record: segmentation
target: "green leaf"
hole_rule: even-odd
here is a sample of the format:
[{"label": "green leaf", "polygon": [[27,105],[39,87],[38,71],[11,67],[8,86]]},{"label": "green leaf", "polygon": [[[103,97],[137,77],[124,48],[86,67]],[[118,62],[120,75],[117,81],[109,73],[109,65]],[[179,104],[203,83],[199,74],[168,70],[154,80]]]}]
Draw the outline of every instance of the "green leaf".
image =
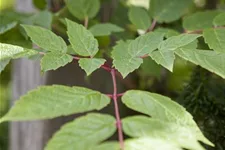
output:
[{"label": "green leaf", "polygon": [[[198,127],[194,121],[192,116],[180,105],[169,98],[158,94],[142,91],[134,90],[130,90],[123,95],[122,100],[125,105],[130,108],[137,111],[148,115],[152,117],[150,121],[145,118],[141,117],[135,117],[127,121],[136,122],[131,124],[126,124],[126,119],[123,120],[123,126],[125,121],[125,127],[124,132],[125,131],[130,135],[134,137],[152,136],[158,136],[161,138],[165,137],[164,141],[165,140],[172,139],[174,138],[167,138],[164,136],[170,136],[175,136],[180,144],[185,147],[187,146],[191,146],[191,144],[184,141],[187,139],[193,142],[197,142],[199,140],[209,145],[214,145],[205,138]],[[173,134],[174,133],[170,131],[176,131],[179,136],[175,135],[171,135]],[[143,128],[146,132],[142,132],[139,128]],[[156,130],[150,130],[154,128]],[[162,135],[156,135],[160,133]],[[168,132],[171,134],[167,134]],[[138,129],[135,131],[133,130]],[[133,125],[136,124],[136,126]],[[189,136],[192,135],[192,137]],[[139,121],[139,126],[138,124]]]},{"label": "green leaf", "polygon": [[113,63],[114,67],[121,73],[124,78],[131,72],[138,68],[143,62],[142,58],[141,58],[134,56],[133,56],[129,53],[128,52],[128,48],[129,42],[125,42],[121,41],[115,46],[114,47],[112,53]]},{"label": "green leaf", "polygon": [[220,28],[222,29],[217,28],[219,29],[205,29],[203,32],[203,36],[205,40],[206,43],[208,43],[209,47],[214,50],[220,52],[225,52],[225,29]]},{"label": "green leaf", "polygon": [[55,118],[56,117],[70,115],[76,113],[80,113],[89,111],[94,110],[99,110],[103,108],[110,103],[109,97],[96,91],[81,87],[71,87],[59,85],[55,85],[51,86],[42,86],[37,89],[31,91],[25,95],[21,97],[4,117],[0,119],[0,122],[9,121],[30,120]]},{"label": "green leaf", "polygon": [[55,70],[59,68],[60,67],[64,66],[69,63],[72,62],[73,58],[73,57],[67,54],[55,52],[51,52],[46,54],[45,54],[41,61],[41,69],[44,73],[45,72],[49,70]]},{"label": "green leaf", "polygon": [[225,78],[225,53],[221,53],[214,51],[204,50],[190,49],[180,48],[176,50],[175,53],[182,58],[189,61],[206,69],[222,77],[223,78]]},{"label": "green leaf", "polygon": [[120,150],[120,146],[118,142],[106,142],[104,143],[103,143],[99,145],[92,148],[89,149],[91,150]]},{"label": "green leaf", "polygon": [[163,40],[163,33],[156,32],[152,32],[147,34],[146,34],[137,38],[136,39],[125,43],[126,42],[119,42],[114,48],[112,53],[113,63],[113,64],[118,71],[122,74],[123,77],[125,77],[131,72],[140,67],[140,66],[143,62],[141,56],[143,56],[150,53],[157,48],[158,44]]},{"label": "green leaf", "polygon": [[17,21],[13,20],[6,16],[2,15],[0,15],[1,24],[0,25],[0,35],[10,30],[15,27],[16,27],[17,23]]},{"label": "green leaf", "polygon": [[225,25],[225,12],[221,13],[214,18],[213,21],[214,26],[221,26]]},{"label": "green leaf", "polygon": [[[122,120],[123,124],[123,129],[126,134],[132,137],[146,137],[154,139],[158,139],[162,141],[165,145],[171,144],[181,149],[183,148],[199,150],[203,150],[202,146],[198,143],[198,140],[205,140],[205,137],[204,137],[199,129],[196,124],[194,125],[189,125],[185,123],[181,124],[174,122],[167,122],[163,120],[160,120],[156,118],[151,118],[144,116],[131,116],[133,117],[128,117]],[[155,146],[152,142],[151,144],[152,146],[154,145]]]},{"label": "green leaf", "polygon": [[[64,125],[53,137],[49,142],[46,147],[45,150],[86,150],[96,146],[99,143],[105,140],[114,134],[116,130],[116,126],[115,125],[116,121],[113,116],[94,113],[89,113],[91,114],[86,115]],[[100,148],[96,150],[101,150],[101,148]]]},{"label": "green leaf", "polygon": [[149,54],[156,49],[157,49],[158,45],[163,41],[164,33],[156,32],[151,32],[144,35],[140,36],[134,40],[130,42],[129,46],[128,47],[128,52],[133,56],[140,57],[144,55]]},{"label": "green leaf", "polygon": [[213,20],[215,17],[215,16],[219,14],[219,11],[218,11],[212,10],[214,11],[209,11],[197,12],[188,16],[183,19],[183,28],[189,31],[197,30],[201,30],[207,28],[209,28],[213,26]]},{"label": "green leaf", "polygon": [[22,47],[9,44],[0,43],[0,60],[11,59],[16,59],[18,58],[31,56],[37,54],[37,52],[33,50],[29,49],[26,49]]},{"label": "green leaf", "polygon": [[33,0],[33,3],[35,7],[42,10],[46,8],[46,4],[47,4],[46,0]]},{"label": "green leaf", "polygon": [[8,63],[9,65],[10,59],[3,59],[5,60],[0,60],[0,73],[4,70],[7,65]]},{"label": "green leaf", "polygon": [[105,59],[95,58],[82,58],[77,62],[79,62],[79,66],[84,70],[85,70],[85,71],[88,77],[93,71],[94,71],[99,68],[104,64],[106,60]]},{"label": "green leaf", "polygon": [[152,52],[150,56],[156,63],[161,65],[170,71],[173,72],[173,68],[175,57],[175,56],[173,51],[162,51],[159,50]]},{"label": "green leaf", "polygon": [[141,66],[140,74],[146,76],[152,76],[157,78],[158,79],[159,79],[161,75],[162,67],[155,62],[155,61],[150,57],[143,59],[143,64]]},{"label": "green leaf", "polygon": [[51,31],[37,26],[26,25],[22,25],[26,32],[33,42],[39,46],[40,47],[48,51],[58,52],[62,52],[66,53],[67,50],[67,46],[63,39],[55,34]]},{"label": "green leaf", "polygon": [[170,143],[163,140],[149,137],[144,137],[142,138],[130,139],[125,141],[125,150],[183,150],[178,147],[172,142],[170,142]]},{"label": "green leaf", "polygon": [[124,30],[124,29],[114,24],[108,23],[104,23],[100,24],[97,24],[91,27],[89,30],[94,36],[107,36],[114,32],[123,32]]},{"label": "green leaf", "polygon": [[158,28],[153,31],[158,32],[164,33],[166,38],[170,38],[169,37],[180,35],[178,34],[180,33],[175,30],[167,28],[160,28],[162,27]]},{"label": "green leaf", "polygon": [[86,17],[90,18],[94,18],[97,14],[100,8],[100,1],[98,0],[75,0],[77,1],[71,0],[66,0],[66,5],[68,8],[71,14],[73,15],[80,20],[84,20]]},{"label": "green leaf", "polygon": [[53,17],[51,12],[44,10],[46,11],[42,11],[38,13],[31,17],[31,22],[35,25],[37,25],[43,27],[47,29],[51,29],[51,25],[52,23]]},{"label": "green leaf", "polygon": [[178,48],[186,45],[192,42],[197,39],[197,38],[201,36],[202,35],[196,34],[181,34],[177,36],[173,36],[164,41],[161,42],[158,47],[159,51],[163,51],[174,50]]},{"label": "green leaf", "polygon": [[67,30],[68,28],[67,35],[68,33],[70,44],[71,42],[72,47],[76,53],[82,56],[92,56],[92,57],[97,53],[99,49],[98,48],[98,42],[94,37],[90,31],[89,31],[83,26],[67,19],[66,18],[67,26]]},{"label": "green leaf", "polygon": [[168,23],[177,20],[184,14],[186,9],[193,3],[192,0],[152,0],[150,1],[149,10],[151,15],[156,21],[161,23],[164,22]]},{"label": "green leaf", "polygon": [[147,11],[144,9],[140,7],[131,7],[129,10],[128,16],[130,21],[131,21],[131,23],[135,25],[137,29],[141,29],[146,30],[151,26],[151,21],[150,16],[149,16]]}]

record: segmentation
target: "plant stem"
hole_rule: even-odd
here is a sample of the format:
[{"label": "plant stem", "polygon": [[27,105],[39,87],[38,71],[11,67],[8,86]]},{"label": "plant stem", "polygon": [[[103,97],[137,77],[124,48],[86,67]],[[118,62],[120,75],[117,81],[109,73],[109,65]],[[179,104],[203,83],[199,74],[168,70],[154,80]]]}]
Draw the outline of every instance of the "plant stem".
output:
[{"label": "plant stem", "polygon": [[[120,97],[124,95],[124,93],[120,93],[116,95],[118,96],[116,97]],[[108,97],[113,98],[113,94],[106,94]]]},{"label": "plant stem", "polygon": [[125,149],[124,148],[124,143],[123,134],[121,121],[120,116],[118,104],[117,99],[117,87],[116,78],[116,74],[115,69],[112,69],[111,72],[113,83],[113,91],[114,89],[113,96],[114,105],[116,120],[116,124],[118,132],[118,136],[120,144],[120,146],[121,150]]},{"label": "plant stem", "polygon": [[147,29],[146,33],[149,32],[153,31],[154,27],[155,28],[157,21],[155,20],[153,20],[152,25]]},{"label": "plant stem", "polygon": [[88,28],[88,24],[89,20],[88,17],[85,17],[84,24],[85,28]]}]

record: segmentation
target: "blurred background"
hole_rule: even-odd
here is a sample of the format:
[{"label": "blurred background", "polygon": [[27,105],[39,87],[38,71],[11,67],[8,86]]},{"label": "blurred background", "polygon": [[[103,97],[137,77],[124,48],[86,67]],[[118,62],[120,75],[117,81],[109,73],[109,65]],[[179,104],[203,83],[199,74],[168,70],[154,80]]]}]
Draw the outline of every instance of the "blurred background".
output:
[{"label": "blurred background", "polygon": [[[170,97],[180,103],[193,115],[196,122],[204,133],[212,142],[216,144],[215,148],[205,147],[209,150],[225,150],[225,81],[221,78],[199,67],[178,58],[175,63],[174,73],[170,73],[162,67],[156,64],[151,58],[147,58],[139,69],[130,75],[124,80],[118,79],[119,85],[119,93],[129,89],[139,89],[159,93]],[[2,72],[3,65],[0,61],[0,70],[2,71],[0,76],[0,117],[4,115],[15,101],[29,90],[43,84],[51,85],[52,84],[62,84],[70,86],[76,85],[80,86],[84,86],[107,93],[112,93],[112,85],[109,74],[101,70],[95,72],[90,77],[86,77],[84,73],[75,62],[72,63],[67,66],[56,71],[51,71],[44,75],[40,73],[39,57],[35,57],[28,59],[22,59],[9,63]],[[67,42],[66,29],[63,18],[67,17],[72,20],[80,22],[72,16],[64,5],[64,0],[0,0],[0,30],[6,23],[11,24],[17,23],[14,28],[0,35],[0,42],[13,44],[31,48],[32,44],[24,32],[18,24],[28,24],[41,26],[52,30],[57,34],[63,37]],[[46,142],[59,127],[64,123],[74,118],[74,115],[69,117],[59,118],[50,120],[40,121],[6,123],[0,125],[0,150],[42,150]],[[90,26],[99,22],[112,22],[124,28],[126,32],[114,34],[110,36],[99,37],[98,40],[101,50],[99,55],[103,55],[108,59],[113,46],[117,40],[124,39],[132,39],[138,36],[137,29],[131,23],[128,18],[128,11],[131,6],[136,6],[148,8],[149,0],[101,0],[101,9],[99,15],[94,19],[89,21]],[[225,11],[225,0],[193,0],[193,4],[186,12],[187,15],[197,11],[221,9]],[[169,24],[161,24],[157,27],[168,29],[168,36],[176,35],[178,32],[182,32],[181,19]],[[131,115],[136,113],[129,110],[120,104],[122,116]],[[202,39],[197,45],[202,48],[209,49]],[[109,113],[113,113],[113,107],[111,106],[102,111]]]}]

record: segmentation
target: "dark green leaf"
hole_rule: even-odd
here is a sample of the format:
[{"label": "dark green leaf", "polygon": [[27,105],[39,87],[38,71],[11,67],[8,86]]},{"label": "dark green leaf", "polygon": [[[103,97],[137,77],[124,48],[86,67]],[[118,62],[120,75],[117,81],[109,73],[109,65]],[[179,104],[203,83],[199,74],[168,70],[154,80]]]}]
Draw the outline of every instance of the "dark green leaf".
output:
[{"label": "dark green leaf", "polygon": [[66,0],[66,5],[71,13],[72,14],[77,18],[80,20],[84,20],[87,16],[87,18],[92,18],[96,16],[100,8],[100,1],[98,0]]},{"label": "dark green leaf", "polygon": [[146,31],[151,25],[151,21],[150,17],[145,9],[144,9],[140,7],[131,7],[129,11],[128,17],[129,15],[129,21],[130,19],[131,23],[135,25],[137,29],[141,29]]},{"label": "dark green leaf", "polygon": [[213,26],[213,20],[219,13],[218,11],[212,10],[214,11],[209,11],[197,12],[188,16],[183,19],[183,25],[184,29],[190,31],[197,30],[201,30],[207,28],[209,28]]},{"label": "dark green leaf", "polygon": [[185,12],[186,9],[192,4],[192,0],[150,0],[150,4],[149,9],[150,13],[154,19],[161,23],[164,22],[168,23],[179,19]]}]

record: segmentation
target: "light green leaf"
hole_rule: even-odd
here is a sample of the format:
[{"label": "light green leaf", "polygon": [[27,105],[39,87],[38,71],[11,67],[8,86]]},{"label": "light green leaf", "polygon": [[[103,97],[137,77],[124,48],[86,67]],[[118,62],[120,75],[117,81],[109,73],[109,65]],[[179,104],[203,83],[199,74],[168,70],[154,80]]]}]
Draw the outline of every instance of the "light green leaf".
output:
[{"label": "light green leaf", "polygon": [[161,23],[164,22],[168,23],[177,20],[184,14],[186,9],[193,3],[192,0],[151,0],[150,3],[149,7],[150,6],[149,10],[152,17],[156,20]]},{"label": "light green leaf", "polygon": [[134,40],[130,42],[129,46],[128,47],[128,52],[133,56],[140,57],[144,55],[149,54],[156,49],[157,49],[158,45],[163,41],[164,33],[156,32],[151,32],[144,35],[140,36]]},{"label": "light green leaf", "polygon": [[169,37],[180,35],[178,34],[180,33],[175,30],[167,28],[160,28],[162,27],[158,28],[153,31],[158,32],[164,33],[166,38],[170,38]]},{"label": "light green leaf", "polygon": [[89,111],[94,110],[99,110],[103,108],[110,103],[109,97],[96,91],[81,87],[71,87],[59,85],[55,85],[51,86],[42,86],[37,89],[31,91],[25,95],[21,97],[4,117],[0,119],[0,122],[9,121],[30,120],[55,118],[56,117],[70,115],[76,113],[80,113]]},{"label": "light green leaf", "polygon": [[170,142],[170,143],[163,140],[149,137],[142,137],[144,138],[130,139],[126,140],[125,143],[125,150],[183,150],[178,147],[172,142]]},{"label": "light green leaf", "polygon": [[116,25],[109,23],[103,23],[101,24],[97,24],[91,27],[89,30],[94,36],[107,36],[114,32],[123,32],[124,30],[124,29]]},{"label": "light green leaf", "polygon": [[213,26],[213,20],[219,13],[218,11],[212,10],[214,11],[209,11],[197,12],[188,16],[183,19],[183,28],[189,31],[197,30],[201,30],[207,28],[209,28]]},{"label": "light green leaf", "polygon": [[135,25],[137,29],[141,29],[146,30],[151,26],[151,21],[150,16],[149,16],[147,11],[144,9],[140,7],[131,7],[129,10],[128,16],[130,21],[131,21],[131,23]]},{"label": "light green leaf", "polygon": [[67,46],[63,39],[55,34],[51,31],[37,26],[26,25],[22,25],[25,30],[27,34],[35,44],[36,44],[40,47],[48,51],[58,52],[62,52],[66,53],[67,49]]},{"label": "light green leaf", "polygon": [[37,52],[31,49],[26,49],[22,47],[9,44],[0,43],[0,60],[11,59],[16,59],[18,58],[31,56],[37,54]]},{"label": "light green leaf", "polygon": [[88,76],[97,69],[101,67],[101,65],[102,65],[104,64],[106,60],[105,59],[95,58],[82,58],[77,62],[79,62],[79,66],[84,70],[85,70],[85,71],[87,75]]},{"label": "light green leaf", "polygon": [[124,78],[131,72],[138,68],[143,62],[144,61],[140,58],[135,56],[133,56],[129,53],[128,52],[128,48],[129,42],[125,42],[121,41],[115,46],[114,47],[112,53],[113,63],[114,67],[121,73]]},{"label": "light green leaf", "polygon": [[89,31],[83,26],[67,19],[66,18],[67,25],[67,29],[68,29],[67,33],[69,37],[69,40],[72,46],[72,47],[76,53],[82,56],[94,56],[98,51],[98,42],[94,37],[90,31]]},{"label": "light green leaf", "polygon": [[175,57],[174,52],[172,51],[162,51],[158,50],[153,52],[150,54],[150,56],[156,63],[161,65],[170,71],[173,72],[173,68]]},{"label": "light green leaf", "polygon": [[[142,91],[134,90],[130,90],[123,95],[122,100],[125,105],[130,108],[137,111],[148,115],[152,117],[152,119],[147,121],[141,117],[132,118],[131,120],[136,122],[125,126],[126,127],[125,131],[130,135],[134,137],[145,136],[151,136],[151,135],[156,136],[163,138],[168,134],[162,131],[170,132],[171,136],[174,133],[169,131],[178,130],[179,137],[177,137],[178,143],[181,143],[184,147],[188,146],[188,143],[185,142],[185,138],[193,142],[199,140],[209,145],[214,145],[205,138],[198,127],[194,121],[192,116],[180,105],[169,98],[158,94]],[[144,133],[140,130],[137,129],[137,128],[141,128],[142,125],[144,131],[146,128],[146,132]],[[138,121],[142,124],[138,126]],[[135,132],[132,128],[136,128]],[[149,131],[154,128],[155,130]],[[148,132],[152,132],[149,135]],[[160,134],[162,136],[158,135],[156,134]],[[171,138],[166,138],[167,140]],[[133,125],[136,123],[136,126]],[[139,134],[137,131],[140,131]],[[162,134],[166,134],[164,136]],[[126,125],[126,118],[125,123]]]},{"label": "light green leaf", "polygon": [[9,65],[10,59],[3,59],[5,60],[0,60],[0,73],[4,70],[7,65],[8,63]]},{"label": "light green leaf", "polygon": [[[57,132],[56,133],[46,146],[45,150],[93,150],[89,148],[95,147],[98,143],[99,143],[105,140],[114,134],[116,130],[116,126],[115,125],[116,121],[113,116],[94,113],[89,113],[91,114],[86,115],[66,124]],[[101,150],[101,146],[100,148],[95,150]]]},{"label": "light green leaf", "polygon": [[213,20],[213,24],[216,26],[221,26],[225,25],[225,12],[224,12],[222,13],[221,13],[214,18]]},{"label": "light green leaf", "polygon": [[131,116],[133,117],[128,117],[122,120],[123,124],[123,129],[126,134],[132,137],[147,137],[149,138],[163,140],[161,141],[165,143],[163,144],[171,144],[171,143],[175,146],[180,148],[180,149],[184,148],[191,149],[199,150],[203,150],[203,147],[199,144],[198,140],[201,140],[203,137],[203,142],[205,138],[202,134],[197,125],[180,124],[176,122],[167,122],[163,120],[160,120],[156,118],[151,118],[144,116]]},{"label": "light green leaf", "polygon": [[94,18],[97,14],[100,8],[100,1],[98,0],[66,0],[66,5],[68,8],[71,14],[73,15],[80,20],[84,20],[86,17],[90,18]]},{"label": "light green leaf", "polygon": [[173,36],[164,41],[161,42],[158,47],[159,51],[163,51],[174,50],[178,48],[186,45],[192,42],[197,39],[197,38],[201,36],[202,35],[196,34],[181,34],[177,36]]},{"label": "light green leaf", "polygon": [[222,77],[223,78],[225,78],[225,53],[221,53],[214,51],[204,50],[190,49],[180,48],[176,50],[175,53],[182,58],[189,61],[206,69]]},{"label": "light green leaf", "polygon": [[225,52],[225,29],[220,28],[222,29],[217,28],[219,29],[206,29],[203,31],[203,35],[206,43],[208,43],[209,47],[214,50],[220,52]]},{"label": "light green leaf", "polygon": [[2,34],[10,30],[16,26],[17,25],[17,21],[10,19],[8,16],[0,15],[0,21],[1,19],[0,26],[0,34]]},{"label": "light green leaf", "polygon": [[73,58],[73,57],[67,54],[54,52],[50,52],[44,55],[44,56],[41,60],[41,70],[44,72],[51,70],[55,70],[59,68],[60,67],[64,66],[69,63],[72,62]]},{"label": "light green leaf", "polygon": [[123,77],[125,77],[131,72],[140,67],[140,66],[143,62],[141,56],[143,56],[150,53],[157,48],[158,45],[163,39],[164,34],[159,32],[153,32],[146,34],[137,38],[136,39],[125,43],[126,42],[119,42],[114,48],[112,52],[113,64],[118,71],[122,74]]},{"label": "light green leaf", "polygon": [[107,142],[103,143],[99,145],[89,149],[90,150],[120,150],[120,147],[119,142]]}]

